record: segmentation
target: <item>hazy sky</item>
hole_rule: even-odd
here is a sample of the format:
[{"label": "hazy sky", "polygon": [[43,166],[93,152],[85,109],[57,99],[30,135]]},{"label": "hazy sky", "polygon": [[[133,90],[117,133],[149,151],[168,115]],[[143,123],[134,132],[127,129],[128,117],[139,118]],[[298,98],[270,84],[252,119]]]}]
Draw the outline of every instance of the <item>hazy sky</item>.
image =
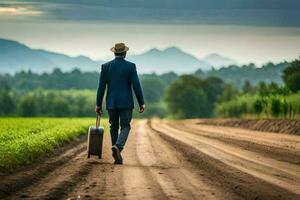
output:
[{"label": "hazy sky", "polygon": [[162,49],[171,46],[176,46],[200,58],[211,53],[218,53],[232,58],[242,63],[253,62],[260,64],[270,61],[276,62],[293,59],[299,57],[300,51],[300,0],[294,0],[175,0],[113,0],[56,0],[4,1],[0,0],[0,38],[5,38],[17,40],[30,46],[65,53],[69,55],[86,55],[96,59],[104,59],[111,55],[109,48],[116,42],[123,41],[128,44],[131,53],[135,54],[143,52],[154,47]]}]

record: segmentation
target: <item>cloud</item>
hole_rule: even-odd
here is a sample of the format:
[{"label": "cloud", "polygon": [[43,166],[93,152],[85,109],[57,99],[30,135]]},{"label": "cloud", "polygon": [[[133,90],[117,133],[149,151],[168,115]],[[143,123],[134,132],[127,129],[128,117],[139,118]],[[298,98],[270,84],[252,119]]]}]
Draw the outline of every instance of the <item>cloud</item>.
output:
[{"label": "cloud", "polygon": [[4,18],[10,17],[11,18],[15,17],[30,16],[38,16],[42,14],[42,11],[37,10],[32,7],[32,6],[25,4],[19,4],[15,3],[11,4],[6,3],[2,3],[1,5],[0,3],[0,16]]},{"label": "cloud", "polygon": [[31,10],[29,8],[23,7],[1,7],[0,5],[0,15],[9,16],[16,16],[25,15],[29,16],[27,15],[33,16],[40,15],[42,12],[41,11]]},{"label": "cloud", "polygon": [[125,0],[88,0],[47,0],[33,0],[13,1],[11,2],[22,4],[22,8],[29,9],[24,11],[19,10],[16,12],[23,13],[43,13],[43,17],[39,20],[52,20],[76,22],[97,22],[120,23],[155,23],[178,24],[226,24],[243,25],[266,26],[289,26],[300,27],[300,1],[298,0],[241,0],[185,0]]}]

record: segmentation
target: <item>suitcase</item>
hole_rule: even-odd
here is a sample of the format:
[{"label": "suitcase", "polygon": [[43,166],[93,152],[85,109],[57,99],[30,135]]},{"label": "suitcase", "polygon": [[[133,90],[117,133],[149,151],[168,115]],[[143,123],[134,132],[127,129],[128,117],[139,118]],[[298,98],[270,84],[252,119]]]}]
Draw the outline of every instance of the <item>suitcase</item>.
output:
[{"label": "suitcase", "polygon": [[100,117],[97,113],[96,122],[96,126],[93,126],[89,127],[88,136],[88,141],[87,148],[88,158],[90,158],[90,155],[97,155],[99,159],[102,157],[103,136],[104,132],[104,128],[100,126]]}]

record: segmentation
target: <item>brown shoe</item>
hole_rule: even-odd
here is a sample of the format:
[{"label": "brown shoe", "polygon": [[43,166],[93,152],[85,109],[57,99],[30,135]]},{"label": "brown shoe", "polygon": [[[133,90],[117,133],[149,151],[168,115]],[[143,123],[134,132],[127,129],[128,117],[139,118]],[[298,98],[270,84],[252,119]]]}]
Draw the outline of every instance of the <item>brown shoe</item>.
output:
[{"label": "brown shoe", "polygon": [[113,145],[112,148],[112,155],[115,160],[114,164],[123,164],[123,161],[120,151],[116,145]]}]

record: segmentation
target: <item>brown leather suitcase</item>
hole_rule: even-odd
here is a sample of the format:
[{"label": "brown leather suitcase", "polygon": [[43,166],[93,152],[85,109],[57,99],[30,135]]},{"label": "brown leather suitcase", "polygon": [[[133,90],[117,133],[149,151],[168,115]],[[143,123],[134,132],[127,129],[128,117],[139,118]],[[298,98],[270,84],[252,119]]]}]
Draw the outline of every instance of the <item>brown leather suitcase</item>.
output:
[{"label": "brown leather suitcase", "polygon": [[93,126],[89,127],[88,136],[88,141],[87,148],[88,158],[90,158],[90,155],[97,155],[99,159],[102,157],[103,136],[104,132],[104,128],[100,126],[100,117],[97,113],[96,122],[96,126]]}]

